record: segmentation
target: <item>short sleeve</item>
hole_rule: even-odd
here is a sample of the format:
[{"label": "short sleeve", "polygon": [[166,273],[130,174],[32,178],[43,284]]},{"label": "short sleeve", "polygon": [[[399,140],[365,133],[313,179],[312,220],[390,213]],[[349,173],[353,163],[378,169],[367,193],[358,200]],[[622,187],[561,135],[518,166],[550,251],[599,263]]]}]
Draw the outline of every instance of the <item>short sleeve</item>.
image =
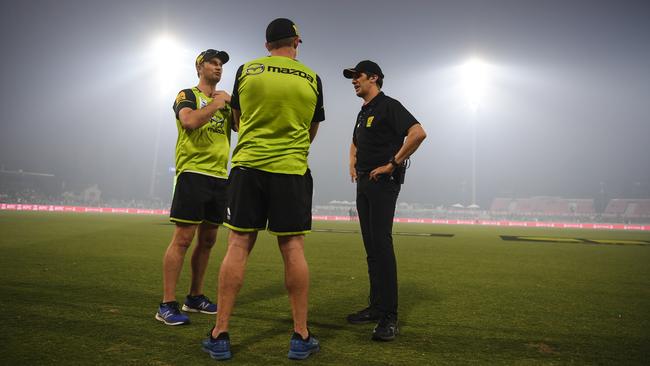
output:
[{"label": "short sleeve", "polygon": [[177,119],[179,118],[179,112],[184,108],[190,108],[195,111],[196,107],[196,98],[194,92],[190,89],[184,89],[177,94],[173,107],[174,112]]},{"label": "short sleeve", "polygon": [[398,135],[402,136],[406,136],[408,134],[408,130],[414,125],[419,123],[411,113],[397,100],[393,100],[390,106],[390,112],[391,119],[394,123],[395,129]]},{"label": "short sleeve", "polygon": [[323,89],[321,80],[318,74],[316,78],[317,84],[317,102],[315,108],[313,117],[311,122],[321,122],[325,120],[325,116],[323,98]]},{"label": "short sleeve", "polygon": [[239,101],[239,86],[240,80],[244,65],[241,65],[238,69],[236,73],[235,80],[232,93],[231,96],[231,100],[230,104],[232,108],[237,110],[241,110],[240,104]]}]

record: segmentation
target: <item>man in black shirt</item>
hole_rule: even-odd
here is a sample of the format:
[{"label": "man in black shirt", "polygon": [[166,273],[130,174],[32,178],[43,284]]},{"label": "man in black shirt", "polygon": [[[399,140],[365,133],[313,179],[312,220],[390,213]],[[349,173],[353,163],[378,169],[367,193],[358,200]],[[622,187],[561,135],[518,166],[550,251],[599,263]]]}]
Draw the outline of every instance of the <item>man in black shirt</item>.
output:
[{"label": "man in black shirt", "polygon": [[414,153],[427,135],[420,124],[398,101],[387,96],[381,90],[384,77],[380,67],[372,61],[365,60],[358,63],[355,67],[343,70],[344,77],[352,80],[356,95],[365,101],[358,115],[350,148],[350,176],[357,184],[356,202],[364,245],[366,251],[370,284],[370,303],[368,307],[347,317],[348,322],[355,324],[377,322],[371,339],[375,340],[388,341],[393,340],[398,332],[397,311],[397,276],[396,263],[392,240],[392,227],[396,203],[404,175],[405,163],[409,156]]}]

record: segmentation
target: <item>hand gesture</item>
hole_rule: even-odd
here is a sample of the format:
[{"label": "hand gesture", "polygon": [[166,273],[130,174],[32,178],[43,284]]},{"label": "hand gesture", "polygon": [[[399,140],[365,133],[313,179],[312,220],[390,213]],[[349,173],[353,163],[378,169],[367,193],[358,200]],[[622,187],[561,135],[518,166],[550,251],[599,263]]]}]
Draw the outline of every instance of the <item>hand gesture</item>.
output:
[{"label": "hand gesture", "polygon": [[381,175],[391,175],[394,170],[394,166],[390,163],[387,164],[374,169],[369,175],[371,180],[377,181]]},{"label": "hand gesture", "polygon": [[212,103],[217,103],[218,109],[221,109],[225,107],[226,103],[230,103],[231,99],[231,97],[227,92],[222,90],[217,90],[219,91],[214,91],[211,96],[213,99]]}]

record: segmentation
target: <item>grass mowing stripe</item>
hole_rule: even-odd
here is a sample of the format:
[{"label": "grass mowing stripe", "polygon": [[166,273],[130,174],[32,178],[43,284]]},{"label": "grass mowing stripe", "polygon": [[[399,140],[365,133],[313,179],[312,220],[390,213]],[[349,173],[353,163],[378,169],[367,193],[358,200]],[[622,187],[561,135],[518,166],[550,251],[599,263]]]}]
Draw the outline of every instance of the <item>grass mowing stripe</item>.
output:
[{"label": "grass mowing stripe", "polygon": [[[430,237],[447,237],[449,238],[454,237],[454,234],[436,233],[414,232],[393,232],[392,235],[403,236],[407,236]],[[360,230],[348,229],[312,229],[312,232],[331,233],[348,233],[361,234]]]},{"label": "grass mowing stripe", "polygon": [[625,245],[650,245],[650,241],[632,240],[614,240],[594,239],[583,239],[585,242],[601,244]]},{"label": "grass mowing stripe", "polygon": [[580,239],[570,238],[545,237],[518,236],[510,236],[502,235],[501,238],[506,241],[519,241],[538,242],[542,242],[565,243],[584,243],[584,241]]},{"label": "grass mowing stripe", "polygon": [[500,235],[501,239],[505,241],[514,241],[537,242],[562,243],[594,244],[613,245],[631,245],[646,246],[650,245],[650,241],[646,240],[623,240],[601,239],[570,238],[554,237],[519,236]]}]

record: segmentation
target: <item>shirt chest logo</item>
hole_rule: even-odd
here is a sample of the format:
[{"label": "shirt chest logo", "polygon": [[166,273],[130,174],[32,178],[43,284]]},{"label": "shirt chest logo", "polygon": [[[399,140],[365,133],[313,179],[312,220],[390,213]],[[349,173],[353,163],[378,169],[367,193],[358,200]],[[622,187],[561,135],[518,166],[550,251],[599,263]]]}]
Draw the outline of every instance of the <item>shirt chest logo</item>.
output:
[{"label": "shirt chest logo", "polygon": [[225,122],[224,118],[217,118],[216,116],[212,116],[210,121],[209,122],[207,130],[210,132],[225,135],[225,131],[224,126]]},{"label": "shirt chest logo", "polygon": [[199,108],[203,108],[207,106],[208,102],[202,98],[200,98],[199,103],[200,101]]},{"label": "shirt chest logo", "polygon": [[366,123],[366,127],[368,128],[371,127],[374,120],[374,116],[369,116],[367,119]]}]

